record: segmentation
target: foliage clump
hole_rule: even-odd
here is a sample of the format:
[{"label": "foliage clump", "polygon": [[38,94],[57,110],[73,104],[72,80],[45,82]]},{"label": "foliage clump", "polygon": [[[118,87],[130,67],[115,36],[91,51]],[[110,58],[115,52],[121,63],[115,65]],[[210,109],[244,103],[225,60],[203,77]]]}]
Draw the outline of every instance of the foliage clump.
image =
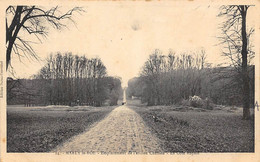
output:
[{"label": "foliage clump", "polygon": [[195,107],[202,107],[203,103],[202,99],[198,96],[194,95],[195,96],[190,96],[189,98],[189,102],[190,106]]},{"label": "foliage clump", "polygon": [[190,96],[189,99],[185,100],[186,99],[182,100],[181,105],[186,106],[188,106],[198,108],[208,109],[212,110],[213,108],[213,104],[212,100],[206,97],[207,98],[203,99],[201,97],[194,95],[195,96]]}]

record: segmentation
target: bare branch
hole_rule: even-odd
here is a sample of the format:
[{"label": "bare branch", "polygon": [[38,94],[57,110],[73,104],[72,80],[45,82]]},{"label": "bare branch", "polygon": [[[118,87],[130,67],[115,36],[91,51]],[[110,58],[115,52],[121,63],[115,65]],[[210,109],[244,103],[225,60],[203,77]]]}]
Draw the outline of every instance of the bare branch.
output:
[{"label": "bare branch", "polygon": [[[6,10],[6,14],[10,16],[6,16],[6,35],[7,53],[6,51],[7,59],[7,64],[6,62],[7,68],[11,58],[10,56],[12,51],[13,51],[17,54],[20,50],[24,55],[24,52],[37,59],[38,61],[38,57],[30,44],[34,42],[26,41],[17,36],[21,28],[28,33],[34,35],[37,40],[41,43],[42,42],[40,36],[46,39],[48,33],[45,22],[49,23],[53,28],[60,29],[64,27],[68,28],[67,27],[66,23],[60,20],[67,20],[71,21],[75,26],[76,22],[71,18],[74,13],[78,13],[85,12],[84,8],[79,7],[75,7],[68,11],[63,14],[59,11],[59,6],[53,7],[47,10],[40,8],[42,7],[30,6],[17,6],[16,8],[13,6],[9,6]],[[21,49],[21,46],[14,45],[16,39],[25,47]],[[11,25],[8,24],[8,18],[12,18]],[[15,50],[12,50],[12,48],[15,48]]]}]

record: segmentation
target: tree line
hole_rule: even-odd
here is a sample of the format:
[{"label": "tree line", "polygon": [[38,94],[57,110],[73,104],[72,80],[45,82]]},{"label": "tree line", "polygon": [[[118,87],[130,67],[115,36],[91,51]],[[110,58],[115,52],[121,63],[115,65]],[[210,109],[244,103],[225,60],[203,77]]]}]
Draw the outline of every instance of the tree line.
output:
[{"label": "tree line", "polygon": [[[159,49],[155,49],[144,64],[141,70],[140,76],[132,79],[128,83],[127,95],[129,97],[133,96],[140,97],[143,103],[147,103],[147,105],[163,105],[178,104],[185,100],[189,99],[190,96],[199,96],[204,99],[206,98],[217,104],[230,105],[241,105],[243,96],[241,85],[242,83],[241,75],[236,68],[230,66],[226,67],[216,67],[212,68],[206,61],[206,54],[204,50],[196,52],[177,54],[171,51],[167,55],[163,55]],[[249,71],[248,75],[250,79],[250,101],[251,107],[254,103],[254,66],[249,66]]]},{"label": "tree line", "polygon": [[[142,95],[142,99],[150,105],[165,103],[172,103],[172,100],[180,100],[180,98],[185,98],[189,95],[197,94],[201,96],[210,96],[216,103],[227,104],[236,104],[243,105],[243,119],[250,119],[250,107],[253,107],[254,103],[254,77],[255,69],[251,62],[255,55],[254,46],[251,39],[255,29],[247,25],[247,10],[253,6],[251,5],[222,5],[218,16],[225,18],[220,27],[221,33],[219,37],[220,43],[222,46],[222,55],[228,58],[229,65],[215,68],[204,68],[203,55],[191,57],[188,53],[176,58],[175,70],[170,70],[166,67],[172,67],[172,58],[175,58],[169,55],[167,59],[167,65],[163,59],[161,59],[166,57],[160,54],[151,55],[142,70],[142,75],[129,82],[129,94]],[[134,94],[139,89],[132,88],[131,84],[137,84],[142,91],[142,93]],[[208,88],[204,91],[204,87]],[[169,98],[168,100],[163,97]]]},{"label": "tree line", "polygon": [[[105,66],[99,58],[93,58],[89,59],[85,56],[74,55],[71,53],[66,53],[64,54],[58,53],[54,55],[52,53],[47,59],[45,66],[40,69],[39,73],[33,76],[33,79],[23,79],[18,81],[10,78],[7,82],[9,87],[13,87],[8,90],[8,94],[9,98],[8,103],[11,104],[17,99],[25,104],[62,105],[82,105],[101,106],[108,102],[109,105],[116,105],[119,98],[122,94],[121,82],[120,78],[108,76]],[[17,89],[19,89],[21,94],[17,94]]]}]

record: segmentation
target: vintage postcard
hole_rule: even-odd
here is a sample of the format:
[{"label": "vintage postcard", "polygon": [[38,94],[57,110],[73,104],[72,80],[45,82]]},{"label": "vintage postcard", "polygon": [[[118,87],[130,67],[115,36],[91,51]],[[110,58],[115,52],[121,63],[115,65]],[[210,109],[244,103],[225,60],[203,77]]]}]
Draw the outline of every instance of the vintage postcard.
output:
[{"label": "vintage postcard", "polygon": [[0,73],[1,135],[1,162],[26,161],[36,162],[41,161],[174,161],[259,161],[259,108],[259,61],[260,43],[259,39],[260,1],[204,1],[200,0],[146,1],[122,1],[70,0],[62,1],[40,0],[38,1],[9,1],[1,2],[1,42]]}]

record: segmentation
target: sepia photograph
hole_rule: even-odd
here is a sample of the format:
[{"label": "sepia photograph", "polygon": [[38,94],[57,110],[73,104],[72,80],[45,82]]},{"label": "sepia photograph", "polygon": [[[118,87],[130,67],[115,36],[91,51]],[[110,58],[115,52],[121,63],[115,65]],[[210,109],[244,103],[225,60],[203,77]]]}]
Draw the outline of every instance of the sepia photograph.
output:
[{"label": "sepia photograph", "polygon": [[41,153],[45,156],[80,155],[125,155],[160,156],[169,155],[171,159],[179,155],[204,155],[230,153],[252,155],[251,161],[257,161],[257,139],[256,132],[259,107],[257,102],[259,83],[259,11],[257,2],[236,4],[202,3],[195,1],[84,1],[77,3],[32,3],[5,4],[2,9],[5,29],[1,32],[6,47],[2,49],[1,78],[2,76],[1,107],[1,155],[13,155]]}]

